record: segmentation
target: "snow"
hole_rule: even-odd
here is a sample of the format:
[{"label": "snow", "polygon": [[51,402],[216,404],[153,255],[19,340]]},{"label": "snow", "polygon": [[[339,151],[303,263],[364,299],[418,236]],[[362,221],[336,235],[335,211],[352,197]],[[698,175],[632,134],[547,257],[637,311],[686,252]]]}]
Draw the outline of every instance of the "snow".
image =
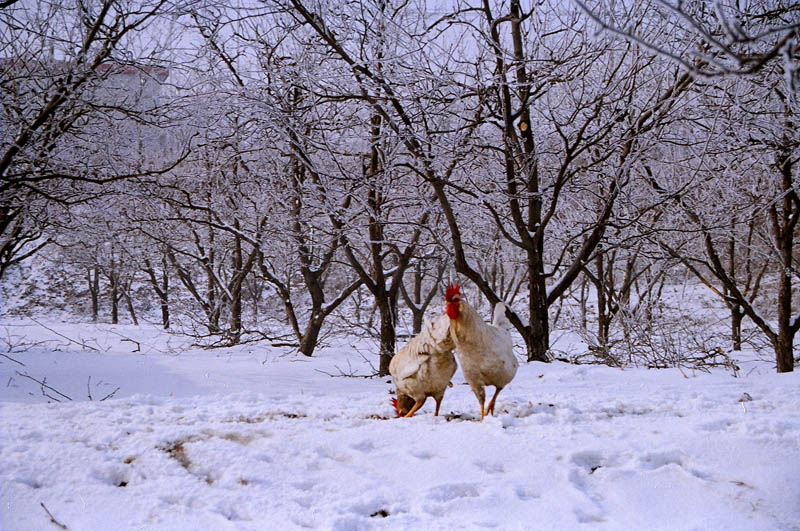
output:
[{"label": "snow", "polygon": [[[774,374],[774,368],[760,361],[743,367],[736,379],[728,372],[655,371],[523,362],[514,381],[498,396],[498,415],[477,423],[477,402],[458,371],[436,418],[430,400],[414,419],[392,419],[388,378],[330,377],[341,372],[367,374],[371,369],[358,353],[370,350],[367,342],[335,340],[311,359],[260,343],[216,350],[193,349],[188,340],[148,327],[45,323],[50,330],[34,323],[6,320],[0,325],[7,347],[2,350],[25,366],[0,356],[0,530],[57,529],[47,513],[70,530],[426,529],[689,529],[800,530],[800,374]],[[48,404],[38,385],[16,372],[42,380],[75,400]],[[119,386],[112,399],[99,400]]]}]

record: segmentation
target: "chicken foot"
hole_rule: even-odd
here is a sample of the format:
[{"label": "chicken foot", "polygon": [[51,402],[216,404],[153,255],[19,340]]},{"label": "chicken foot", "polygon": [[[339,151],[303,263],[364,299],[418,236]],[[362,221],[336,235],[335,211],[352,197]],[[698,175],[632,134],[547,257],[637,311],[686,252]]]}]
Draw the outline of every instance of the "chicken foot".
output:
[{"label": "chicken foot", "polygon": [[438,416],[440,408],[441,403],[443,398],[443,395],[438,397],[434,397],[436,404],[434,416]]},{"label": "chicken foot", "polygon": [[502,389],[502,387],[496,387],[495,393],[494,394],[488,405],[487,410],[487,414],[491,414],[492,416],[494,415],[495,405],[496,399],[499,393]]},{"label": "chicken foot", "polygon": [[479,401],[481,414],[480,421],[482,422],[484,418],[487,411],[484,406],[485,402],[485,392],[482,386],[478,387],[473,387],[473,391]]},{"label": "chicken foot", "polygon": [[[413,416],[416,411],[421,408],[425,401],[426,401],[427,397],[423,397],[421,400],[417,400],[412,408],[405,416],[405,418],[409,418]],[[437,409],[438,411],[438,406]]]}]

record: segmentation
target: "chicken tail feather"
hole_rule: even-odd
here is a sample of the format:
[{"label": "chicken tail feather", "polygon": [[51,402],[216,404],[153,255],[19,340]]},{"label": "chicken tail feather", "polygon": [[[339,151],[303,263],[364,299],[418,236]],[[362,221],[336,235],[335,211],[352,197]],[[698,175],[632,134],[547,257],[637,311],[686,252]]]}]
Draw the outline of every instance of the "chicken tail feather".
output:
[{"label": "chicken tail feather", "polygon": [[506,306],[503,302],[498,302],[495,306],[493,313],[493,317],[492,322],[493,325],[504,329],[509,330],[512,326],[506,314]]}]

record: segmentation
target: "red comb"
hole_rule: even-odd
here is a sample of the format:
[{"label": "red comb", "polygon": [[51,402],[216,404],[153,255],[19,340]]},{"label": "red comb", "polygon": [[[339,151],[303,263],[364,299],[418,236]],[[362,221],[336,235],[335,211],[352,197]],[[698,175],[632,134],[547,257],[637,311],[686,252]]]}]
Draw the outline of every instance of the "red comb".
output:
[{"label": "red comb", "polygon": [[401,411],[400,413],[398,402],[396,398],[391,398],[391,403],[395,410],[398,418],[399,417],[401,416]]},{"label": "red comb", "polygon": [[460,286],[457,284],[449,284],[446,290],[445,299],[449,302],[453,302],[454,298],[460,295]]}]

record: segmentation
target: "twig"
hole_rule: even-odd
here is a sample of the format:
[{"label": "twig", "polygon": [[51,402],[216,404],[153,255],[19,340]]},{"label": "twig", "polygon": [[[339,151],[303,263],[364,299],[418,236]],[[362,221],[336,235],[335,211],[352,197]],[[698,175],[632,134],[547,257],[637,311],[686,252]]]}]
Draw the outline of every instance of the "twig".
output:
[{"label": "twig", "polygon": [[100,401],[104,401],[108,399],[113,397],[115,394],[120,388],[121,387],[117,387],[116,389],[101,399],[100,400]]},{"label": "twig", "polygon": [[5,354],[1,353],[0,352],[0,356],[2,356],[10,360],[11,361],[16,363],[22,366],[26,366],[25,364]]},{"label": "twig", "polygon": [[57,335],[65,339],[70,342],[80,346],[85,349],[90,349],[100,353],[100,349],[95,348],[88,345],[83,341],[77,341],[54,330],[41,323],[33,318],[29,317],[29,319],[36,323],[36,324]]},{"label": "twig", "polygon": [[6,328],[6,337],[0,338],[0,339],[7,347],[6,352],[18,354],[19,353],[26,352],[33,348],[57,340],[45,340],[27,343],[25,336],[12,336]]},{"label": "twig", "polygon": [[41,507],[42,507],[50,519],[51,523],[52,523],[60,528],[64,530],[68,530],[67,526],[57,521],[51,513],[44,504],[43,502],[40,502]]},{"label": "twig", "polygon": [[[378,375],[378,371],[373,367],[370,362],[370,365],[374,372],[371,374],[356,374],[349,360],[347,360],[349,373],[344,371],[337,365],[333,366],[339,371],[338,375],[327,372],[320,369],[315,369],[316,371],[327,375],[331,377],[340,377],[361,378],[365,378],[369,379],[374,377]],[[369,364],[369,360],[365,359]]]},{"label": "twig", "polygon": [[56,389],[46,384],[46,378],[41,381],[34,378],[27,374],[15,371],[18,375],[29,379],[37,383],[41,386],[43,395],[55,401],[60,402],[60,400],[54,397],[49,395],[45,392],[45,388],[50,390],[68,400],[72,401],[71,397],[67,396]]},{"label": "twig", "polygon": [[119,341],[124,342],[129,342],[133,343],[137,345],[137,347],[133,352],[132,350],[133,353],[142,351],[141,350],[141,344],[137,341],[128,338],[124,338]]},{"label": "twig", "polygon": [[314,370],[321,373],[332,377],[363,378],[369,379],[377,376],[377,373],[371,375],[367,375],[351,373],[346,373],[337,366],[334,367],[339,371],[339,374],[335,374],[319,369]]},{"label": "twig", "polygon": [[[118,387],[104,397],[99,400],[100,401],[104,401],[108,399],[113,397],[120,388],[119,385]],[[88,398],[91,402],[93,399],[90,388],[91,375],[90,375],[87,380],[87,390]],[[102,384],[102,379],[101,382]]]}]

